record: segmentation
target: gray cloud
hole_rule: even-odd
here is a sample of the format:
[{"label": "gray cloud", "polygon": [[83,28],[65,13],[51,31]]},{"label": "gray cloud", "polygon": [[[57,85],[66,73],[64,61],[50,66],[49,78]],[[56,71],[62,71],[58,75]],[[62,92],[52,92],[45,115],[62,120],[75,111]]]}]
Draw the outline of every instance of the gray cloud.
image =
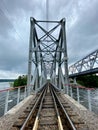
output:
[{"label": "gray cloud", "polygon": [[[29,21],[31,16],[37,18],[35,19],[40,19],[45,20],[46,18],[46,0],[38,1],[40,0],[32,0],[28,1],[26,0],[3,0],[0,4],[0,68],[0,72],[4,72],[4,76],[7,71],[7,76],[9,73],[9,71],[14,74],[17,73],[27,73],[28,50],[29,42],[29,32],[30,28]],[[66,18],[67,34],[67,41],[69,60],[69,64],[71,64],[78,60],[82,58],[89,53],[97,48],[98,31],[98,1],[96,0],[90,1],[92,0],[49,0],[49,19],[52,20],[59,20],[63,18],[64,17]],[[2,75],[0,74],[0,75],[2,79]]]},{"label": "gray cloud", "polygon": [[71,27],[68,31],[67,29],[68,35],[68,39],[66,40],[68,40],[69,56],[70,60],[69,58],[69,63],[74,62],[81,59],[82,58],[88,54],[92,51],[93,51],[98,48],[98,42],[97,44],[98,34],[98,12],[97,14],[98,10],[97,5],[98,5],[98,1],[94,0],[91,4],[89,0],[86,2],[88,3],[82,3],[82,6],[81,4],[76,7],[78,8],[75,8],[76,12],[77,18],[76,22]]}]

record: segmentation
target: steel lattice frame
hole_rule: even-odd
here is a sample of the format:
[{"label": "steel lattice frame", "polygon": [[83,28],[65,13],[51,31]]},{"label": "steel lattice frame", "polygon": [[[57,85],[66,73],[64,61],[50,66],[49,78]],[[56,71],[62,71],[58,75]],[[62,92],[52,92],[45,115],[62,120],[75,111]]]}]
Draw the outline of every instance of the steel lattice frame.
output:
[{"label": "steel lattice frame", "polygon": [[[65,19],[63,19],[59,21],[41,21],[35,20],[35,19],[31,17],[30,20],[30,37],[29,50],[29,54],[28,71],[28,84],[30,84],[32,79],[32,62],[34,63],[36,68],[37,68],[37,72],[39,75],[39,71],[38,66],[40,66],[41,72],[41,73],[44,72],[44,75],[45,77],[50,76],[50,79],[53,75],[54,72],[56,77],[56,70],[58,67],[58,78],[59,76],[59,68],[60,68],[62,64],[64,64],[65,76],[65,83],[68,84],[68,70],[67,53],[66,40],[65,23]],[[45,30],[45,24],[47,28]],[[38,79],[37,83],[39,81]]]},{"label": "steel lattice frame", "polygon": [[93,71],[90,71],[91,70],[96,70],[93,72],[97,71],[96,72],[98,71],[97,67],[98,69],[98,49],[96,50],[85,57],[79,61],[69,67],[69,74],[73,74],[80,73],[84,71],[88,71],[89,70],[89,73]]}]

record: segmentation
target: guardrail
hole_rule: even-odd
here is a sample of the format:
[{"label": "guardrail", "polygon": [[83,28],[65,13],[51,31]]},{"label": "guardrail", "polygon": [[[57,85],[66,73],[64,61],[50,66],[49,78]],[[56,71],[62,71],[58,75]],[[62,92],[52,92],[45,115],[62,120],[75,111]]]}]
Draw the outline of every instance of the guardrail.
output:
[{"label": "guardrail", "polygon": [[[98,114],[98,89],[92,88],[88,88],[81,86],[80,86],[76,84],[72,84],[66,85],[65,83],[65,92],[67,94],[77,101],[79,101],[77,102],[83,105],[88,109],[91,111],[96,112],[94,113]],[[69,88],[66,87],[67,86],[69,86]]]},{"label": "guardrail", "polygon": [[13,88],[3,89],[5,90],[0,90],[0,116],[1,116],[7,113],[7,111],[11,109],[12,107],[16,105],[21,101],[31,94],[31,93],[33,90],[33,86],[31,85],[29,86],[21,86]]}]

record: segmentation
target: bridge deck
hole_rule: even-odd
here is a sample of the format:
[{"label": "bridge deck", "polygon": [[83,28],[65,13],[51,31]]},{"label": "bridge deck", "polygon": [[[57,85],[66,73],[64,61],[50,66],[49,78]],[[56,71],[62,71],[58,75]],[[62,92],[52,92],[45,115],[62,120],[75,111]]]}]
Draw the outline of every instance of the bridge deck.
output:
[{"label": "bridge deck", "polygon": [[94,74],[98,73],[98,68],[93,68],[95,69],[86,70],[88,71],[83,71],[79,73],[70,74],[69,77],[70,78],[72,78],[82,76],[87,75]]},{"label": "bridge deck", "polygon": [[[11,109],[9,113],[8,111],[8,114],[0,119],[0,130],[2,127],[2,130],[13,130],[22,128],[24,123],[32,108],[35,110],[33,114],[30,115],[32,115],[29,121],[30,122],[26,124],[26,129],[31,129],[35,126],[38,126],[38,130],[42,130],[43,129],[47,130],[52,129],[52,130],[57,129],[59,129],[59,125],[62,124],[63,129],[72,129],[69,122],[66,117],[64,112],[65,109],[67,113],[73,124],[77,130],[83,129],[90,130],[95,130],[95,128],[98,129],[98,126],[96,122],[98,122],[98,118],[94,117],[96,115],[92,115],[87,109],[80,105],[68,96],[62,93],[55,90],[55,92],[51,91],[51,88],[54,86],[47,87],[46,85],[47,90],[45,89],[46,91],[44,96],[44,93],[42,94],[41,99],[39,98],[41,93],[40,91],[35,97],[33,94],[33,100],[32,100],[28,98],[27,103],[29,99],[29,103],[21,107],[21,110],[18,106],[18,113],[20,110],[20,114],[15,118],[14,118],[17,112],[16,111],[14,107],[14,111],[11,112]],[[37,101],[38,97],[39,99],[39,101],[36,107],[35,108],[37,109],[34,109],[34,106]],[[64,108],[64,110],[62,108],[60,104],[59,103],[59,99]],[[58,124],[58,115],[59,115],[61,123],[59,122]],[[36,114],[38,117],[38,122],[34,121],[36,120]],[[40,102],[42,104],[41,108],[40,106]],[[57,108],[55,107],[55,103],[58,103],[56,104]],[[53,100],[53,95],[54,95],[54,99]],[[7,120],[10,118],[10,121]],[[55,102],[54,104],[54,100],[55,98]],[[41,101],[43,99],[42,103]],[[10,116],[14,115],[13,116],[13,117]],[[12,122],[11,120],[12,117]],[[66,123],[67,120],[67,125]],[[51,93],[55,93],[53,94]],[[57,95],[57,97],[55,96]],[[58,99],[56,98],[58,97]],[[40,109],[39,111],[39,107]],[[31,120],[32,119],[34,120]],[[4,125],[5,124],[7,125]],[[56,93],[56,95],[55,94]]]}]

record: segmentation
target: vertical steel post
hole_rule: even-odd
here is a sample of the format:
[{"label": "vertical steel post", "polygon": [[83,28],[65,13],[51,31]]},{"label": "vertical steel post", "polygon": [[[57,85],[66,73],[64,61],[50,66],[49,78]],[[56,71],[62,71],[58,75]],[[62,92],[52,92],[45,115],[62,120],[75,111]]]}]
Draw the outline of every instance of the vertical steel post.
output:
[{"label": "vertical steel post", "polygon": [[27,84],[27,88],[30,84],[31,82],[31,78],[32,64],[32,44],[33,34],[34,26],[34,22],[32,18],[30,18],[30,33],[29,46],[29,54],[28,67],[28,71]]},{"label": "vertical steel post", "polygon": [[77,86],[77,100],[79,104],[80,102],[80,97],[79,92],[79,88]]},{"label": "vertical steel post", "polygon": [[58,66],[58,73],[57,82],[57,86],[59,89],[59,64]]},{"label": "vertical steel post", "polygon": [[57,80],[56,73],[56,69],[55,71],[55,86],[57,86]]},{"label": "vertical steel post", "polygon": [[36,76],[36,80],[35,91],[38,89],[39,85],[39,75],[38,70],[38,66],[36,66],[36,72],[37,72]]},{"label": "vertical steel post", "polygon": [[54,83],[54,69],[53,71],[53,75],[52,73],[53,81],[53,85]]},{"label": "vertical steel post", "polygon": [[25,88],[24,93],[24,100],[26,97],[26,85],[25,87],[24,90]]},{"label": "vertical steel post", "polygon": [[53,71],[53,76],[54,84],[56,85],[55,79],[56,75],[55,68]]},{"label": "vertical steel post", "polygon": [[55,74],[55,86],[57,86],[57,80],[56,71]]},{"label": "vertical steel post", "polygon": [[55,84],[54,73],[54,69],[53,72],[53,84]]},{"label": "vertical steel post", "polygon": [[18,88],[17,99],[17,105],[19,103],[20,95],[20,87]]},{"label": "vertical steel post", "polygon": [[76,79],[76,77],[74,77],[74,84],[77,84]]},{"label": "vertical steel post", "polygon": [[90,90],[87,90],[88,96],[88,107],[90,111],[92,111],[91,102],[91,97]]},{"label": "vertical steel post", "polygon": [[62,22],[62,27],[63,39],[64,53],[64,63],[65,77],[65,87],[67,87],[67,95],[69,93],[69,89],[68,86],[69,82],[68,73],[68,61],[67,50],[66,37],[65,24],[65,19],[63,17]]},{"label": "vertical steel post", "polygon": [[61,91],[61,67],[59,67],[59,88]]},{"label": "vertical steel post", "polygon": [[41,88],[42,76],[41,74],[40,76],[39,87]]},{"label": "vertical steel post", "polygon": [[6,113],[7,113],[8,108],[8,104],[9,94],[9,89],[6,94],[5,105],[4,115]]},{"label": "vertical steel post", "polygon": [[42,70],[40,80],[40,88],[41,88],[43,83],[42,83],[44,72]]},{"label": "vertical steel post", "polygon": [[56,60],[55,58],[53,67],[54,69],[54,84],[57,85],[56,80]]},{"label": "vertical steel post", "polygon": [[71,85],[70,87],[70,94],[73,99],[73,93]]}]

